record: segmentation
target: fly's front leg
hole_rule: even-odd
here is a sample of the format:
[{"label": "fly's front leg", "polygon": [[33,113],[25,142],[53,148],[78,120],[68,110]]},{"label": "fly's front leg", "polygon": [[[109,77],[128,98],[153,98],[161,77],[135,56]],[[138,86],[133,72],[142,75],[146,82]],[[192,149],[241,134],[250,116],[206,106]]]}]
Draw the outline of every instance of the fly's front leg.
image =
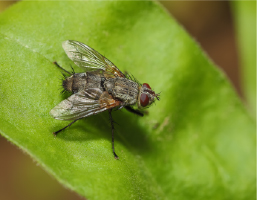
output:
[{"label": "fly's front leg", "polygon": [[70,126],[78,120],[77,118],[76,120],[75,120],[63,128],[55,132],[53,132],[54,136],[55,136],[60,132],[64,130]]},{"label": "fly's front leg", "polygon": [[125,109],[129,111],[130,112],[131,112],[140,116],[144,116],[144,112],[143,114],[141,111],[134,109],[130,106],[125,106]]},{"label": "fly's front leg", "polygon": [[114,157],[115,159],[119,159],[119,158],[115,152],[114,145],[114,126],[112,117],[111,113],[112,109],[108,110],[109,112],[109,116],[111,124],[112,132],[112,146]]}]

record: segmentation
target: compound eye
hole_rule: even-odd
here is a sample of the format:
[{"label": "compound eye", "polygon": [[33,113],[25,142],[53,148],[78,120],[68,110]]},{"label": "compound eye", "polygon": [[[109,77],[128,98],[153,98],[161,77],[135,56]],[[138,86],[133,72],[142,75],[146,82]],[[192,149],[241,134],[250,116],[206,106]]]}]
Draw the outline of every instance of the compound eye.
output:
[{"label": "compound eye", "polygon": [[140,104],[142,107],[146,107],[149,103],[149,98],[147,94],[143,93],[142,93],[140,97]]},{"label": "compound eye", "polygon": [[150,89],[152,88],[148,85],[150,84],[144,83],[143,83],[142,87],[146,87],[146,88]]}]

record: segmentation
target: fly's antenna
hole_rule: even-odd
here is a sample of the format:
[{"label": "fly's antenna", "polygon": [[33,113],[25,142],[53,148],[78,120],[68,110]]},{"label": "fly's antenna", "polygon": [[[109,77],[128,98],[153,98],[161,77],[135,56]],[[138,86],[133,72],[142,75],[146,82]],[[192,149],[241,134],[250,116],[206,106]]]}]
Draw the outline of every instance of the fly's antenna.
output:
[{"label": "fly's antenna", "polygon": [[160,99],[160,93],[162,92],[155,94],[156,99],[159,101]]}]

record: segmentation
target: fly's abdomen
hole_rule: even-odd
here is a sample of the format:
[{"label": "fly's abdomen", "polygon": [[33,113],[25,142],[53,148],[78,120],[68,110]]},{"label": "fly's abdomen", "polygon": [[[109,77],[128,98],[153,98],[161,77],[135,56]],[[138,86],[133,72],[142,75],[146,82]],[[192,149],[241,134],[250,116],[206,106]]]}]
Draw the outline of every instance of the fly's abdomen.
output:
[{"label": "fly's abdomen", "polygon": [[77,73],[76,73],[69,77],[63,81],[63,85],[64,89],[70,92],[75,93],[88,89],[94,88],[98,88],[103,91],[103,81],[105,80],[104,75],[103,75],[97,71],[93,71],[95,72]]},{"label": "fly's abdomen", "polygon": [[76,93],[82,90],[86,87],[87,83],[87,73],[76,73],[74,74],[63,81],[63,84],[62,84],[65,90],[70,91],[68,92]]}]

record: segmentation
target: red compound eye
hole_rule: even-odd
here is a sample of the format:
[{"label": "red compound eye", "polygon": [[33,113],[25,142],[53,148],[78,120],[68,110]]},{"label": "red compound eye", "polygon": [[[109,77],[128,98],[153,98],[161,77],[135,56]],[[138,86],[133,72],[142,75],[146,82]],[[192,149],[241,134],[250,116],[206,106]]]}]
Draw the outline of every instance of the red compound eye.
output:
[{"label": "red compound eye", "polygon": [[[143,107],[147,106],[149,103],[149,98],[147,94],[143,93],[142,93],[140,97],[140,105]],[[149,86],[148,83],[147,85]]]},{"label": "red compound eye", "polygon": [[148,85],[150,84],[144,83],[143,83],[142,87],[146,87],[146,88],[150,89],[152,88]]}]

